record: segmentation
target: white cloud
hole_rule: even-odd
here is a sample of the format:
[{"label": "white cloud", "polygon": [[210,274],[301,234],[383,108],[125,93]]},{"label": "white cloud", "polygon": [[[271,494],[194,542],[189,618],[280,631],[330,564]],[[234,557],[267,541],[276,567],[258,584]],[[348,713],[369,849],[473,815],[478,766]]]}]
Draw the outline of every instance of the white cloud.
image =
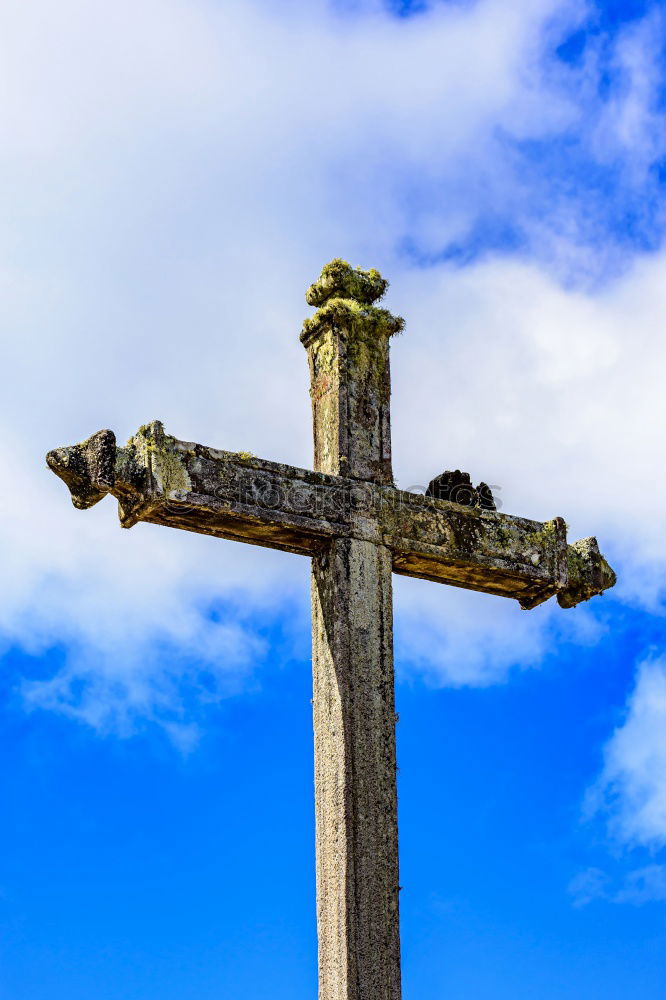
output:
[{"label": "white cloud", "polygon": [[[592,252],[561,221],[577,207],[564,199],[555,217],[540,218],[544,194],[526,186],[506,141],[554,137],[581,128],[595,105],[594,68],[572,69],[543,61],[544,46],[581,17],[579,4],[546,0],[436,7],[427,15],[399,24],[368,3],[352,19],[335,16],[327,4],[197,3],[90,4],[33,0],[3,12],[0,180],[7,200],[0,246],[6,350],[0,433],[4,466],[0,534],[5,574],[0,621],[5,640],[37,650],[58,642],[70,648],[68,663],[55,681],[25,689],[31,702],[61,708],[99,726],[130,726],[138,713],[170,723],[183,711],[179,685],[197,688],[212,669],[217,693],[250,670],[257,650],[249,609],[269,615],[287,603],[305,616],[307,566],[293,557],[142,527],[120,533],[107,501],[85,515],[71,510],[61,485],[43,469],[43,453],[109,425],[122,437],[156,416],[177,436],[308,465],[311,451],[305,358],[297,336],[304,312],[303,291],[325,260],[337,254],[384,269],[393,282],[390,302],[409,322],[394,350],[396,475],[403,485],[426,481],[445,467],[460,467],[501,486],[504,509],[544,518],[563,512],[577,535],[595,533],[624,562],[624,598],[656,601],[663,579],[663,472],[652,459],[658,453],[664,348],[657,319],[664,306],[664,256],[639,262],[614,286],[593,294],[563,289],[555,276],[572,273]],[[537,664],[550,635],[591,642],[600,627],[586,608],[567,613],[547,608],[528,614],[495,599],[399,583],[400,649],[433,678],[454,683],[491,683],[515,664]],[[464,237],[484,210],[503,204],[545,246],[532,260],[490,260],[460,271],[444,264],[419,272],[396,249],[407,234],[426,252]],[[643,36],[637,30],[617,53],[632,71],[631,108],[606,118],[590,156],[619,149],[625,171],[654,139],[654,108],[638,73]],[[229,605],[223,624],[212,623],[207,609],[220,597]],[[585,83],[583,104],[572,95]]]},{"label": "white cloud", "polygon": [[596,642],[606,630],[587,609],[581,608],[573,614],[564,615],[554,602],[547,603],[530,612],[521,611],[517,603],[500,598],[451,588],[443,589],[425,581],[396,578],[394,582],[396,613],[395,631],[398,672],[400,677],[420,675],[431,685],[484,686],[504,680],[512,668],[524,669],[537,667],[549,651],[568,642],[586,645]]},{"label": "white cloud", "polygon": [[609,813],[613,831],[620,840],[631,845],[640,845],[654,849],[666,847],[666,658],[662,657],[645,661],[639,667],[635,687],[629,698],[625,720],[616,730],[606,748],[603,774],[592,798],[593,804],[600,808],[602,804]]},{"label": "white cloud", "polygon": [[575,907],[585,906],[593,902],[603,900],[618,904],[629,904],[637,906],[655,902],[666,902],[666,865],[650,864],[612,877],[609,873],[595,867],[591,867],[580,872],[571,880],[568,889]]}]

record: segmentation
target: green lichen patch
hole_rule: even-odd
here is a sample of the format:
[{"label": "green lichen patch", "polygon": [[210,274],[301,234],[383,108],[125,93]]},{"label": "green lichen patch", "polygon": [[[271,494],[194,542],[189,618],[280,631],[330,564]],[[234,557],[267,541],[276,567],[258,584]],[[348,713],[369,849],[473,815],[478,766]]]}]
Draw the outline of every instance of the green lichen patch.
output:
[{"label": "green lichen patch", "polygon": [[329,300],[311,317],[304,321],[301,340],[305,343],[318,333],[333,327],[343,329],[361,339],[369,337],[376,339],[387,338],[402,331],[405,325],[403,317],[395,316],[387,310],[363,304],[348,298],[335,297]]},{"label": "green lichen patch", "polygon": [[388,287],[388,281],[382,277],[376,269],[365,270],[351,267],[346,261],[337,258],[324,266],[318,280],[311,285],[306,294],[306,300],[310,306],[320,307],[333,298],[350,299],[360,304],[371,305],[382,297]]},{"label": "green lichen patch", "polygon": [[531,548],[538,552],[545,552],[553,549],[557,544],[558,538],[556,521],[553,519],[548,521],[544,522],[540,530],[529,534],[525,538],[525,545]]},{"label": "green lichen patch", "polygon": [[128,444],[135,449],[139,460],[149,467],[158,489],[167,494],[176,490],[191,491],[191,483],[183,456],[176,446],[176,439],[165,433],[163,425],[160,421],[154,421],[141,427]]},{"label": "green lichen patch", "polygon": [[568,564],[568,584],[566,589],[558,595],[558,602],[562,608],[569,608],[600,594],[615,585],[617,578],[615,573],[600,552],[596,538],[590,537],[571,543],[567,548]]}]

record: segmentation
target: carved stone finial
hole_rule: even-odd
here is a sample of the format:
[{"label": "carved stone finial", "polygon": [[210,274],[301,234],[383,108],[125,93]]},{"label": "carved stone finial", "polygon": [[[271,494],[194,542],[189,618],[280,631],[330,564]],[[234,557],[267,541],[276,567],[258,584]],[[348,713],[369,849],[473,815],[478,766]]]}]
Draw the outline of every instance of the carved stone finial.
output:
[{"label": "carved stone finial", "polygon": [[161,459],[165,437],[162,425],[156,421],[141,428],[125,447],[117,447],[115,434],[110,430],[102,430],[76,445],[54,449],[46,457],[47,465],[69,488],[73,505],[82,510],[92,507],[110,493],[119,500],[121,521],[125,527],[135,522],[132,518],[134,509],[146,500],[142,493],[148,482],[150,467],[159,481],[166,460]]},{"label": "carved stone finial", "polygon": [[365,270],[351,267],[346,261],[336,258],[324,266],[318,280],[311,285],[306,293],[306,300],[309,305],[319,307],[325,304],[331,298],[351,299],[363,305],[371,305],[383,297],[388,287],[388,281],[382,277],[376,269]]},{"label": "carved stone finial", "polygon": [[383,296],[388,286],[388,281],[382,277],[376,269],[365,270],[351,267],[346,261],[335,259],[322,269],[319,279],[310,286],[306,294],[306,301],[318,311],[304,322],[301,340],[306,346],[317,333],[334,326],[362,336],[389,337],[402,331],[404,324],[402,317],[392,315],[388,310],[372,305]]},{"label": "carved stone finial", "polygon": [[82,443],[73,446],[54,449],[47,456],[46,460],[50,469],[63,480],[70,490],[72,502],[77,509],[87,509],[95,505],[113,488],[116,451],[116,439],[112,430],[101,430]]},{"label": "carved stone finial", "polygon": [[490,486],[481,481],[476,488],[471,483],[470,474],[458,470],[454,471],[446,471],[431,481],[426,491],[426,496],[448,501],[464,506],[476,507],[488,510],[497,510]]}]

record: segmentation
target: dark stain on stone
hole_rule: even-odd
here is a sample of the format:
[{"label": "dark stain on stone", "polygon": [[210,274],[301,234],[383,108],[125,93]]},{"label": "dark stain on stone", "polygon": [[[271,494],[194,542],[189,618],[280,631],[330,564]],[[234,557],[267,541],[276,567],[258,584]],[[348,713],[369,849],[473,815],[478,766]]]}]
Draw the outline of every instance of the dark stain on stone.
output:
[{"label": "dark stain on stone", "polygon": [[426,496],[455,503],[462,506],[475,507],[487,510],[497,510],[490,486],[481,481],[477,487],[473,487],[469,474],[458,470],[454,471],[446,471],[431,481],[426,491]]}]

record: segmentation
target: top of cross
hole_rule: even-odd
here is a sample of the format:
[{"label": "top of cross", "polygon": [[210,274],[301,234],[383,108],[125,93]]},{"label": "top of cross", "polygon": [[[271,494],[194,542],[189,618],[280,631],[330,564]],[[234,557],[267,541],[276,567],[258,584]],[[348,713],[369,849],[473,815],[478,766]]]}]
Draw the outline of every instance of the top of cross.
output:
[{"label": "top of cross", "polygon": [[404,324],[402,317],[392,315],[388,310],[379,308],[374,305],[385,293],[389,284],[376,269],[365,270],[351,267],[346,261],[336,258],[324,266],[318,279],[306,291],[306,300],[310,306],[317,306],[317,312],[304,322],[301,340],[307,346],[316,335],[325,329],[335,326],[354,334],[365,334],[378,337],[388,337],[402,331]]},{"label": "top of cross", "polygon": [[383,297],[390,283],[375,269],[364,270],[360,268],[354,268],[341,258],[335,258],[323,267],[319,279],[310,286],[306,293],[306,300],[309,305],[319,307],[325,304],[330,298],[337,297],[354,300],[360,304],[371,305]]}]

